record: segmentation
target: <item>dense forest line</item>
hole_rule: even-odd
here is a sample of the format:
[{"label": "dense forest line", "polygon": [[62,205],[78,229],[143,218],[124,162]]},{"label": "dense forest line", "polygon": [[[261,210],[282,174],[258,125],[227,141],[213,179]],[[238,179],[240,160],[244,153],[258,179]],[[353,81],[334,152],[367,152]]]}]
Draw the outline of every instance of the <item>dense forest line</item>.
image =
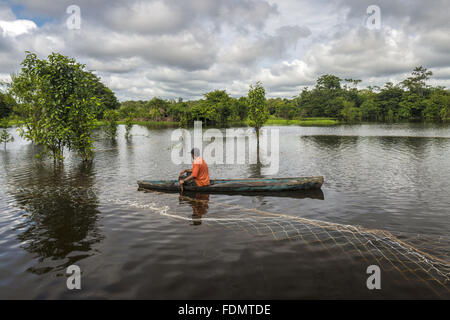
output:
[{"label": "dense forest line", "polygon": [[[417,67],[408,78],[396,84],[389,82],[382,87],[370,87],[363,89],[357,89],[362,80],[342,79],[334,75],[324,75],[319,77],[314,87],[303,89],[298,96],[290,98],[270,98],[266,100],[267,111],[272,118],[290,119],[302,119],[312,117],[325,117],[337,119],[344,122],[376,121],[383,122],[410,121],[432,121],[436,122],[447,121],[450,116],[450,91],[443,87],[432,87],[425,82],[432,76],[432,72],[423,67]],[[101,83],[99,79],[95,79],[95,91],[102,103],[96,118],[100,120],[104,119],[104,110],[110,110],[119,119],[132,119],[136,121],[168,121],[186,125],[192,124],[194,120],[200,120],[209,125],[223,125],[245,121],[248,117],[248,97],[235,98],[230,96],[225,90],[217,90],[206,93],[202,99],[186,101],[180,98],[169,100],[156,97],[146,101],[126,101],[119,103],[112,91]],[[16,103],[8,93],[0,93],[0,118],[14,116]]]},{"label": "dense forest line", "polygon": [[[342,79],[334,75],[324,75],[318,78],[316,85],[312,89],[306,88],[297,96],[289,99],[271,98],[266,100],[267,110],[272,117],[287,119],[295,119],[313,117],[326,117],[338,119],[345,122],[374,121],[386,122],[405,121],[433,121],[437,122],[446,121],[450,116],[450,91],[442,87],[428,86],[426,82],[433,73],[422,67],[417,67],[408,78],[396,84],[389,82],[383,87],[371,87],[363,89],[356,88],[362,80]],[[173,100],[166,100],[156,97],[148,101],[128,101],[122,102],[119,111],[121,119],[130,116],[139,120],[172,121],[188,124],[197,119],[209,124],[224,125],[231,122],[244,121],[248,115],[248,97],[233,98],[224,90],[216,90],[205,94],[203,99],[193,101]]]}]

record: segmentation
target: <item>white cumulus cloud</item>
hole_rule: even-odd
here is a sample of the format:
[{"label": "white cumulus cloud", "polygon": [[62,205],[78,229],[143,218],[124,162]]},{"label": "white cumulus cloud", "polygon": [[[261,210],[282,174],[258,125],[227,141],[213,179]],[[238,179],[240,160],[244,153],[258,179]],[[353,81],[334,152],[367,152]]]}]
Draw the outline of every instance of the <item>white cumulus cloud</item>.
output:
[{"label": "white cumulus cloud", "polygon": [[38,28],[37,27],[37,26],[33,21],[20,19],[21,20],[8,21],[0,20],[0,28],[2,32],[3,37],[14,37],[18,36],[22,34],[29,33]]}]

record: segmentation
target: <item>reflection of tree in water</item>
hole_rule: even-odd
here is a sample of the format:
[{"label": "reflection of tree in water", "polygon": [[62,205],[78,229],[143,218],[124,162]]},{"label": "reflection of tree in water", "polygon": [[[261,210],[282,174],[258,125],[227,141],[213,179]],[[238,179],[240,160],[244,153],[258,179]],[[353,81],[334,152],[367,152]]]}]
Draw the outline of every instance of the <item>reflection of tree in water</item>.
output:
[{"label": "reflection of tree in water", "polygon": [[416,156],[423,156],[431,146],[437,139],[433,138],[420,137],[410,136],[412,137],[404,136],[382,136],[380,137],[370,137],[380,144],[383,148],[385,150],[393,149],[398,150],[403,150]]},{"label": "reflection of tree in water", "polygon": [[196,194],[192,194],[180,195],[179,200],[180,203],[184,203],[186,202],[190,204],[192,208],[193,212],[192,216],[194,225],[200,225],[201,223],[201,217],[208,212],[208,210],[209,194],[195,193]]},{"label": "reflection of tree in water", "polygon": [[[98,200],[92,187],[94,183],[93,164],[83,164],[68,171],[62,166],[49,169],[42,166],[28,166],[28,179],[22,179],[18,182],[13,176],[9,177],[10,192],[15,198],[19,207],[27,212],[25,221],[15,228],[21,231],[18,238],[22,243],[22,248],[37,255],[40,265],[31,267],[28,271],[39,274],[50,272],[54,269],[58,270],[66,267],[92,254],[92,245],[102,240],[102,236],[97,228],[96,223],[98,219]],[[64,259],[64,262],[49,262]]]},{"label": "reflection of tree in water", "polygon": [[300,136],[304,141],[311,142],[319,149],[332,150],[340,150],[344,146],[350,145],[354,145],[360,140],[360,136],[349,136],[327,135],[321,135],[307,136]]},{"label": "reflection of tree in water", "polygon": [[349,136],[327,135],[316,135],[312,136],[301,136],[301,140],[313,142],[318,148],[329,149],[335,149],[339,150],[344,146],[355,146],[360,140],[369,139],[376,142],[385,149],[392,148],[398,149],[400,147],[415,154],[419,152],[422,154],[430,147],[434,144],[441,146],[448,142],[448,138],[436,137],[414,136],[367,136],[363,137],[359,136]]}]

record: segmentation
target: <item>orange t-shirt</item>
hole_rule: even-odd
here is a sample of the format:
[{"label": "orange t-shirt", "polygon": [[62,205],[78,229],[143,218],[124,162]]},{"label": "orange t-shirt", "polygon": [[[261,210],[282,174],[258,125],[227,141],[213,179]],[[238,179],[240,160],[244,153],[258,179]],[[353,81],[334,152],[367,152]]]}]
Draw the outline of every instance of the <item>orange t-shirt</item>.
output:
[{"label": "orange t-shirt", "polygon": [[192,176],[196,179],[194,179],[197,186],[208,186],[210,183],[208,167],[206,163],[201,157],[198,157],[194,159],[193,163],[192,172]]}]

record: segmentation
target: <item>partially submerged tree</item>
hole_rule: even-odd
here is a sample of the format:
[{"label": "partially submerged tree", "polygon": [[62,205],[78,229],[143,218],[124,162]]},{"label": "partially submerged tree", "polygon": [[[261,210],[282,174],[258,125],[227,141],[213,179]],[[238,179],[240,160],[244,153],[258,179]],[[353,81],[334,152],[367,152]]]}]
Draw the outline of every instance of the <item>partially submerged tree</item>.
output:
[{"label": "partially submerged tree", "polygon": [[265,90],[261,82],[257,82],[254,86],[250,84],[250,88],[248,92],[248,103],[249,109],[248,113],[250,122],[251,125],[255,128],[257,137],[257,157],[259,161],[259,145],[260,129],[263,125],[268,119],[269,115],[267,108],[265,96]]},{"label": "partially submerged tree", "polygon": [[118,112],[114,110],[106,110],[104,113],[104,120],[105,122],[104,131],[107,137],[111,139],[115,139],[117,135],[117,128],[119,116]]},{"label": "partially submerged tree", "polygon": [[131,130],[133,126],[133,119],[132,117],[128,117],[126,118],[125,119],[125,138],[127,139],[131,137]]},{"label": "partially submerged tree", "polygon": [[17,102],[16,112],[24,123],[19,132],[22,137],[44,147],[44,154],[51,154],[54,160],[63,160],[63,148],[76,151],[85,161],[92,158],[93,150],[93,142],[91,138],[91,132],[95,125],[95,116],[101,103],[94,90],[97,83],[97,77],[85,69],[85,65],[76,62],[75,60],[57,53],[53,53],[43,60],[37,58],[36,54],[28,52],[25,60],[21,63],[22,68],[19,74],[12,76],[12,82],[9,86],[10,92]]},{"label": "partially submerged tree", "polygon": [[4,149],[6,149],[6,144],[14,141],[14,137],[7,131],[8,126],[9,128],[9,123],[7,118],[5,118],[0,121],[0,126],[2,129],[1,133],[0,134],[0,144],[3,143],[4,145]]}]

